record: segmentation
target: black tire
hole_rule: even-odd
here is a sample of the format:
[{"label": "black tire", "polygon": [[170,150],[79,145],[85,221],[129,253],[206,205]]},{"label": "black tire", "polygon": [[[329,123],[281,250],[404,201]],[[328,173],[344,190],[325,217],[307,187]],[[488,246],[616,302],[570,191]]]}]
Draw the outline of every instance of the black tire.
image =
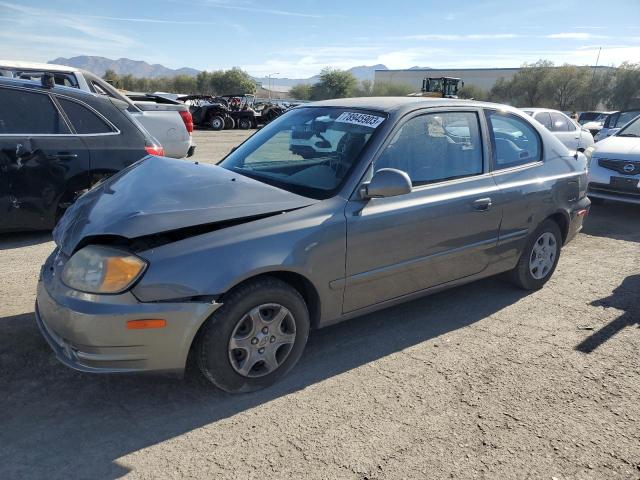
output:
[{"label": "black tire", "polygon": [[593,205],[603,205],[606,201],[605,199],[596,197],[589,197],[589,199]]},{"label": "black tire", "polygon": [[224,119],[222,117],[214,115],[209,120],[209,125],[213,130],[218,131],[223,129],[225,125]]},{"label": "black tire", "polygon": [[[206,379],[222,390],[231,393],[241,393],[254,391],[271,386],[287,374],[300,358],[305,348],[310,327],[309,313],[303,298],[296,290],[286,283],[273,277],[263,277],[243,284],[229,292],[223,299],[223,304],[205,323],[195,346],[195,353],[199,369]],[[282,362],[273,370],[262,376],[253,377],[242,375],[232,364],[232,351],[230,345],[231,337],[249,312],[261,305],[274,303],[284,307],[291,313],[289,320],[295,322],[295,338]]]},{"label": "black tire", "polygon": [[230,116],[226,116],[224,119],[224,128],[227,129],[234,129],[235,127],[235,120]]},{"label": "black tire", "polygon": [[[552,276],[557,266],[560,257],[562,242],[562,235],[559,227],[557,223],[551,220],[547,219],[530,235],[516,267],[510,273],[510,280],[517,286],[526,290],[540,290],[544,285]],[[552,235],[555,240],[556,251],[551,268],[546,272],[542,278],[536,278],[533,274],[530,267],[530,261],[533,256],[534,245],[543,235],[548,233]]]},{"label": "black tire", "polygon": [[244,130],[249,129],[252,127],[253,123],[250,118],[243,117],[245,118],[240,118],[238,121],[238,128],[242,129]]}]

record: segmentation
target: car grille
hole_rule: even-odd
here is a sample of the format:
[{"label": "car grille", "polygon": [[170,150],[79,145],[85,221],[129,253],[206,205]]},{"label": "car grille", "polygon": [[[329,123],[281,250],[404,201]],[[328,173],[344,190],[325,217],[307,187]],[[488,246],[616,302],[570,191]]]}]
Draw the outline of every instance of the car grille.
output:
[{"label": "car grille", "polygon": [[[615,171],[621,174],[626,175],[633,175],[640,174],[640,161],[629,161],[625,160],[611,159],[602,158],[598,160],[598,165],[604,168]],[[628,167],[630,166],[634,168]]]}]

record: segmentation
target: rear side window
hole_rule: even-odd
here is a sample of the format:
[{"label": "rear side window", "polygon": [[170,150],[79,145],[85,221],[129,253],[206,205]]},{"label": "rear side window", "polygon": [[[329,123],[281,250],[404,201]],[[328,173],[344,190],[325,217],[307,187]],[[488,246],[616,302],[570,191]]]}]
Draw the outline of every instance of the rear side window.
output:
[{"label": "rear side window", "polygon": [[69,134],[70,131],[62,116],[53,103],[48,94],[33,92],[20,89],[0,88],[0,134],[25,134],[34,135]]},{"label": "rear side window", "polygon": [[541,112],[541,113],[536,114],[535,119],[544,125],[547,129],[552,130],[552,126],[551,117],[549,113],[547,112]]},{"label": "rear side window", "polygon": [[513,114],[487,110],[486,115],[490,130],[492,144],[494,169],[501,169],[514,167],[542,160],[542,145],[540,137],[532,125],[523,119]]},{"label": "rear side window", "polygon": [[78,134],[92,134],[111,133],[114,129],[90,109],[77,102],[63,98],[56,97],[65,111],[74,128]]}]

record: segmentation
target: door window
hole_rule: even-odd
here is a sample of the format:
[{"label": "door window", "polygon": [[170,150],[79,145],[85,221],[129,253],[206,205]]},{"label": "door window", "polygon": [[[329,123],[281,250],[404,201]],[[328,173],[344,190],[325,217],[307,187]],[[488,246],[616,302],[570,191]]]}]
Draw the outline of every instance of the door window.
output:
[{"label": "door window", "polygon": [[376,162],[375,169],[394,168],[407,172],[413,185],[417,186],[479,174],[483,173],[483,164],[482,143],[477,114],[470,112],[444,112],[422,115],[405,122]]},{"label": "door window", "polygon": [[90,109],[79,103],[65,98],[56,97],[65,111],[74,128],[78,134],[91,134],[110,133],[114,131],[106,122]]},{"label": "door window", "polygon": [[565,132],[575,130],[575,127],[571,129],[571,123],[570,119],[559,113],[551,112],[552,127],[551,130],[555,132]]},{"label": "door window", "polygon": [[47,94],[27,91],[22,89],[0,88],[0,134],[23,134],[27,135],[50,134],[69,134],[70,131],[63,118]]},{"label": "door window", "polygon": [[494,170],[508,168],[542,160],[542,146],[540,137],[531,124],[516,115],[487,109],[486,113],[492,138]]},{"label": "door window", "polygon": [[550,112],[541,112],[541,113],[536,114],[535,119],[545,126],[548,130],[552,130],[552,126],[551,117],[549,113]]}]

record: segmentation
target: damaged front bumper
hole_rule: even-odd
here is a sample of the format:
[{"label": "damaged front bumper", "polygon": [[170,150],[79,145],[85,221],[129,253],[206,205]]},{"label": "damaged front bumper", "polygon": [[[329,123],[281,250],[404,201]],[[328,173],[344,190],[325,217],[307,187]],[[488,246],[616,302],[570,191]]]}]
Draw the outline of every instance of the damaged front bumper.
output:
[{"label": "damaged front bumper", "polygon": [[[151,371],[179,372],[184,369],[191,344],[199,328],[221,304],[202,302],[162,302],[146,303],[138,301],[131,292],[114,295],[98,295],[79,292],[66,287],[59,279],[60,266],[53,266],[56,256],[52,255],[43,267],[38,285],[36,308],[36,321],[43,335],[60,361],[71,368],[85,372],[100,373]],[[143,329],[127,329],[127,320],[162,319],[166,321],[165,328]]]}]

